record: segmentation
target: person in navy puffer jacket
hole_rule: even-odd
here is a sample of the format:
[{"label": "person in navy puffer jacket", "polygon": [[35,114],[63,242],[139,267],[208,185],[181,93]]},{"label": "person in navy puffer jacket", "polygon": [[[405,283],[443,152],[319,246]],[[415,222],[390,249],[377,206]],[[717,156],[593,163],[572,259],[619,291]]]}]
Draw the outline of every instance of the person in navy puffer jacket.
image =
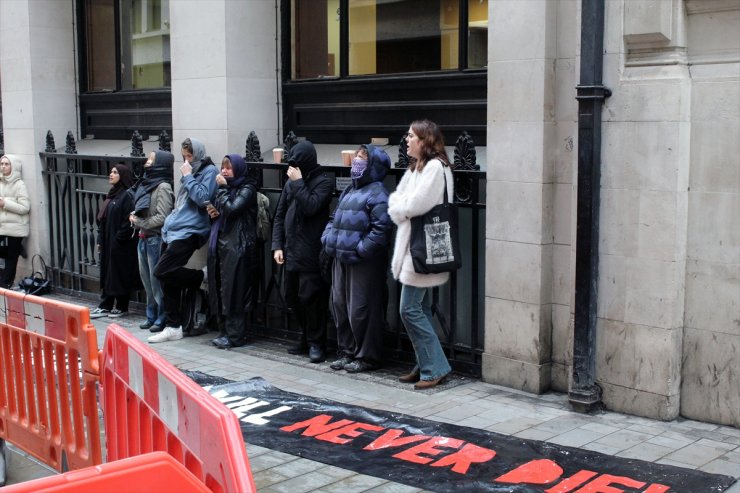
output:
[{"label": "person in navy puffer jacket", "polygon": [[352,162],[352,184],[347,187],[340,197],[333,218],[327,225],[322,236],[322,243],[327,254],[334,258],[332,277],[332,312],[337,329],[338,359],[329,365],[335,370],[344,369],[351,373],[373,370],[382,364],[381,349],[385,312],[386,273],[388,269],[388,252],[393,224],[387,212],[389,192],[382,183],[390,167],[390,158],[383,150],[372,145],[361,146]]}]

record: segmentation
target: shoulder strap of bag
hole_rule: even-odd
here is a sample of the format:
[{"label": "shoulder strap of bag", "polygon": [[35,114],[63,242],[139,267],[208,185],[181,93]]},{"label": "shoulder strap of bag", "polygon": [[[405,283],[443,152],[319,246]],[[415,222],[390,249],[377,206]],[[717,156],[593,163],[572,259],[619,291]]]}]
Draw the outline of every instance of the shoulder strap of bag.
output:
[{"label": "shoulder strap of bag", "polygon": [[[46,280],[46,266],[45,262],[43,258],[40,254],[33,254],[31,265],[32,269],[32,276],[38,273]],[[35,267],[37,257],[39,261],[41,269],[38,271]]]},{"label": "shoulder strap of bag", "polygon": [[446,165],[442,164],[443,171],[444,187],[444,205],[448,205],[449,202],[448,197],[448,191],[446,179],[446,173],[445,166]]}]

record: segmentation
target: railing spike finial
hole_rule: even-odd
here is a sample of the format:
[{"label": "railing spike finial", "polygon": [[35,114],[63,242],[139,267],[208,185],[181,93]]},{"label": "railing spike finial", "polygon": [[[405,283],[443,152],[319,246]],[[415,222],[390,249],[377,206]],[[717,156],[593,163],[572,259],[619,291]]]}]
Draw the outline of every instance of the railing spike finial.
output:
[{"label": "railing spike finial", "polygon": [[137,129],[133,133],[131,140],[131,157],[144,157],[143,144],[143,140],[141,135]]},{"label": "railing spike finial", "polygon": [[45,152],[54,153],[56,152],[55,142],[54,137],[51,130],[48,130],[46,136],[46,143]]},{"label": "railing spike finial", "polygon": [[249,162],[262,162],[261,149],[258,137],[254,131],[251,131],[248,136],[246,142],[245,156],[245,160]]},{"label": "railing spike finial", "polygon": [[171,152],[171,139],[168,134],[166,130],[162,130],[159,136],[159,150]]},{"label": "railing spike finial", "polygon": [[66,144],[65,153],[68,154],[77,154],[76,144],[74,136],[72,132],[73,131],[68,131],[66,138]]},{"label": "railing spike finial", "polygon": [[480,166],[476,164],[476,152],[474,143],[472,137],[464,130],[457,139],[454,150],[454,154],[453,169],[474,170],[480,170]]}]

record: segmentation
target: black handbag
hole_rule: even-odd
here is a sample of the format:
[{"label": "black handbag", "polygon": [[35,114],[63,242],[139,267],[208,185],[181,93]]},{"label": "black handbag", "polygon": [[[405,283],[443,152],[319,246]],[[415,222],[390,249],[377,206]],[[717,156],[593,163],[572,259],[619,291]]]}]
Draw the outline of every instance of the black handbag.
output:
[{"label": "black handbag", "polygon": [[[37,295],[47,294],[51,292],[51,286],[50,282],[46,277],[46,265],[44,259],[39,254],[35,254],[32,258],[31,267],[32,267],[32,271],[31,275],[23,277],[19,282],[19,288],[28,294]],[[40,270],[35,270],[35,262],[38,257],[40,264]]]},{"label": "black handbag", "polygon": [[415,272],[423,274],[453,272],[461,267],[461,262],[458,237],[458,212],[455,203],[449,203],[446,180],[446,173],[442,172],[445,180],[444,189],[444,202],[434,207],[423,215],[411,218],[411,228],[410,251]]}]

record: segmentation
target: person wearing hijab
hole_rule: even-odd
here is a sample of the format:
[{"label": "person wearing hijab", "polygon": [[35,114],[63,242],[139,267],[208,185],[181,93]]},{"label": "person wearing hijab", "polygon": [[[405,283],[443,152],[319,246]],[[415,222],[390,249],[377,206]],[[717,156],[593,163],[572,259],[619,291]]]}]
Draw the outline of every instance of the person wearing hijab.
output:
[{"label": "person wearing hijab", "polygon": [[372,145],[362,145],[353,158],[351,172],[352,182],[339,197],[335,211],[322,236],[322,243],[327,254],[335,259],[332,271],[331,308],[337,331],[338,358],[329,366],[334,370],[345,370],[350,373],[369,371],[376,369],[382,364],[382,331],[385,324],[385,308],[386,274],[388,267],[388,252],[393,224],[387,212],[389,193],[383,183],[391,162],[389,156],[383,150]]},{"label": "person wearing hijab", "polygon": [[142,179],[134,186],[133,193],[134,206],[129,218],[130,222],[138,231],[138,253],[139,273],[147,296],[146,319],[139,327],[144,330],[149,329],[152,333],[162,331],[165,324],[165,316],[162,287],[159,281],[154,274],[154,269],[159,259],[162,245],[161,230],[166,218],[173,209],[174,201],[173,184],[173,171],[174,157],[170,152],[160,150],[151,152],[145,165]]},{"label": "person wearing hijab", "polygon": [[322,248],[321,236],[329,218],[329,207],[334,187],[333,181],[321,170],[314,145],[309,141],[298,142],[289,152],[287,173],[288,178],[277,204],[274,218],[272,242],[273,257],[276,263],[285,266],[285,284],[286,300],[296,318],[301,331],[301,340],[287,351],[292,354],[308,354],[311,362],[318,363],[325,360],[326,331],[329,288],[321,277],[319,257]]},{"label": "person wearing hijab", "polygon": [[194,138],[188,138],[180,145],[184,163],[179,167],[182,175],[173,211],[167,216],[161,230],[163,245],[163,250],[154,270],[154,275],[162,285],[164,298],[165,326],[162,331],[149,337],[148,342],[157,343],[181,339],[183,335],[180,306],[183,289],[193,293],[203,281],[204,275],[202,270],[185,267],[193,253],[207,242],[210,232],[210,220],[206,208],[214,199],[217,186],[215,178],[218,172],[210,157],[206,155],[205,145]]},{"label": "person wearing hijab", "polygon": [[3,155],[0,159],[0,236],[6,240],[7,246],[7,253],[5,259],[5,267],[0,278],[0,287],[9,288],[14,285],[18,258],[21,252],[23,239],[29,235],[30,200],[25,184],[21,178],[22,164],[18,157],[10,155]]},{"label": "person wearing hijab", "polygon": [[129,221],[129,214],[134,205],[132,197],[128,190],[133,184],[133,174],[128,166],[121,162],[112,167],[109,176],[110,189],[97,215],[98,232],[97,249],[100,255],[100,284],[102,292],[102,300],[98,307],[90,313],[90,318],[99,318],[105,316],[114,318],[128,314],[130,292],[141,287],[138,270],[137,243],[132,225]]},{"label": "person wearing hijab", "polygon": [[212,340],[212,344],[221,349],[245,346],[249,315],[253,307],[253,295],[254,277],[258,261],[256,225],[257,217],[257,179],[249,174],[245,160],[239,154],[229,154],[222,159],[221,172],[215,179],[219,187],[213,204],[208,207],[209,215],[212,219],[208,253],[208,269],[209,301],[212,313],[217,316],[221,332],[220,336]]}]

